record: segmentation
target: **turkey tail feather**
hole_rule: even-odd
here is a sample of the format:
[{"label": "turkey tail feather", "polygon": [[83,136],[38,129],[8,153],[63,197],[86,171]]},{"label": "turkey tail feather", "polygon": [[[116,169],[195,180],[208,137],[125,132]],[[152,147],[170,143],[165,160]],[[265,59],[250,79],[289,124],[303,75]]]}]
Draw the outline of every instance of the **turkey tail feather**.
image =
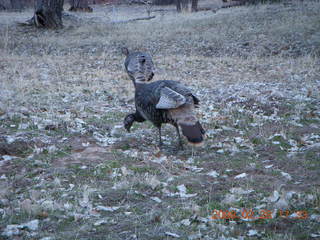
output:
[{"label": "turkey tail feather", "polygon": [[198,145],[202,145],[204,138],[204,134],[205,132],[203,128],[199,122],[197,122],[193,125],[191,125],[180,123],[179,124],[182,130],[183,135],[185,136],[190,144],[200,146]]}]

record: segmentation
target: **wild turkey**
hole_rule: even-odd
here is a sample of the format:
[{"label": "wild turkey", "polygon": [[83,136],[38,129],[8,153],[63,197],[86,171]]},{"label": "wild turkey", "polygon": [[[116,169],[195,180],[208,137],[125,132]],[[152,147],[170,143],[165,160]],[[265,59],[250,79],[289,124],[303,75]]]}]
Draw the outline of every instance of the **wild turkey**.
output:
[{"label": "wild turkey", "polygon": [[175,126],[179,141],[180,147],[182,147],[182,142],[178,126],[180,126],[183,134],[187,139],[189,143],[196,145],[203,143],[205,132],[195,115],[194,108],[199,104],[199,100],[192,93],[189,89],[179,82],[167,80],[163,80],[149,83],[144,79],[141,81],[140,79],[135,81],[135,98],[136,112],[126,116],[124,120],[124,125],[128,133],[134,121],[141,122],[148,120],[152,122],[159,130],[159,146],[162,146],[161,133],[161,125],[165,123],[169,123]]},{"label": "wild turkey", "polygon": [[125,67],[128,74],[130,78],[134,83],[135,85],[135,80],[140,80],[140,81],[144,80],[149,81],[153,78],[155,69],[154,66],[151,56],[147,53],[141,52],[134,52],[130,53],[128,49],[124,47],[123,49],[122,47],[122,53],[126,55],[125,63]]}]

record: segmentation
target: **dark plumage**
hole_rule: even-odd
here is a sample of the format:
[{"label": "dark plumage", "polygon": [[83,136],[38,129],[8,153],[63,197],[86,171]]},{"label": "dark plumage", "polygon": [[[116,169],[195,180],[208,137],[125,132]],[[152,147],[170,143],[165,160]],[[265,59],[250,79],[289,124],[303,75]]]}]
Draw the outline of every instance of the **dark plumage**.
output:
[{"label": "dark plumage", "polygon": [[126,48],[122,48],[122,53],[126,55],[125,63],[125,67],[128,74],[130,78],[134,83],[135,85],[135,82],[145,81],[149,81],[153,78],[154,74],[154,65],[151,57],[150,54],[142,52],[132,52],[132,53]]},{"label": "dark plumage", "polygon": [[162,145],[161,134],[161,125],[165,123],[172,124],[176,129],[180,145],[182,148],[182,142],[178,126],[180,126],[183,134],[187,139],[189,143],[197,145],[202,143],[204,139],[204,134],[205,132],[195,115],[194,110],[195,106],[199,104],[199,100],[195,97],[189,89],[179,82],[167,80],[163,80],[150,83],[139,82],[135,82],[135,98],[136,112],[128,115],[125,117],[124,122],[125,128],[129,131],[134,121],[141,122],[148,120],[152,122],[159,130],[159,145]]}]

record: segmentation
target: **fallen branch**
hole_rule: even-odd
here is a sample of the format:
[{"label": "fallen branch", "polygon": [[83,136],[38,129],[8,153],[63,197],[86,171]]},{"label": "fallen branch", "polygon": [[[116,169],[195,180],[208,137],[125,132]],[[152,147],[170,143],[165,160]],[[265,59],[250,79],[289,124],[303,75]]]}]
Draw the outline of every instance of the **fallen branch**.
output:
[{"label": "fallen branch", "polygon": [[151,16],[149,17],[144,17],[132,19],[127,20],[113,21],[111,22],[114,23],[126,23],[135,21],[144,20],[149,20],[154,18],[157,16]]},{"label": "fallen branch", "polygon": [[233,1],[235,2],[230,2],[221,6],[221,8],[229,8],[234,7],[241,6],[245,5],[245,2],[239,1]]},{"label": "fallen branch", "polygon": [[196,10],[199,12],[200,11],[209,11],[214,10],[210,7],[200,7]]},{"label": "fallen branch", "polygon": [[175,12],[177,11],[174,9],[155,9],[150,12],[172,12],[170,11]]}]

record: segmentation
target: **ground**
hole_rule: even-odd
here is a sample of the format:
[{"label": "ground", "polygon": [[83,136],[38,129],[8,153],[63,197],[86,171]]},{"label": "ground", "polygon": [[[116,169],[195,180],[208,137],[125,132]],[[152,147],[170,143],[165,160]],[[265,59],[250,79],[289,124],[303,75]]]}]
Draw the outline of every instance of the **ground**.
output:
[{"label": "ground", "polygon": [[[0,19],[0,239],[244,239],[320,239],[320,66],[319,62],[320,50],[320,3],[315,1],[287,2],[288,3],[246,6],[193,13],[177,14],[173,11],[157,11],[153,20],[126,23],[122,21],[147,15],[144,6],[107,5],[94,7],[93,13],[68,13],[63,16],[64,28],[59,30],[36,29],[18,24],[32,17],[32,9],[21,12],[2,12]],[[179,81],[189,86],[201,102],[197,114],[206,131],[205,145],[197,148],[186,145],[184,150],[177,150],[178,141],[173,126],[164,127],[164,148],[157,149],[157,130],[149,123],[135,123],[130,134],[123,127],[123,118],[134,109],[134,88],[123,68],[124,57],[120,50],[122,46],[151,53],[157,70],[154,80],[169,79]]]}]

